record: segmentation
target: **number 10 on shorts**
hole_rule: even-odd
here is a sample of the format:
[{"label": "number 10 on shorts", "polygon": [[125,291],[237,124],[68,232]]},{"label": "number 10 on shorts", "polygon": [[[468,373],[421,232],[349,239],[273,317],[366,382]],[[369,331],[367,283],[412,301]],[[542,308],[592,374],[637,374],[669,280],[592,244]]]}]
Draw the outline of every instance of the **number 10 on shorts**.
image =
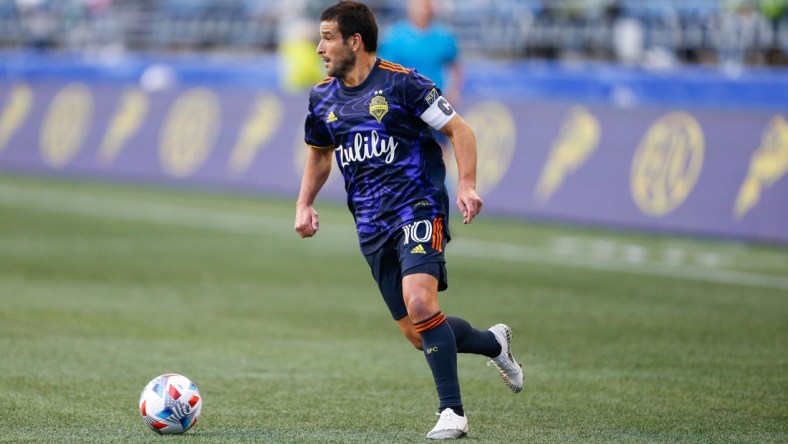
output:
[{"label": "number 10 on shorts", "polygon": [[432,220],[424,220],[416,221],[402,227],[404,234],[404,244],[408,245],[411,241],[420,243],[431,242],[432,248],[437,251],[442,251],[443,243],[443,217],[439,217]]}]

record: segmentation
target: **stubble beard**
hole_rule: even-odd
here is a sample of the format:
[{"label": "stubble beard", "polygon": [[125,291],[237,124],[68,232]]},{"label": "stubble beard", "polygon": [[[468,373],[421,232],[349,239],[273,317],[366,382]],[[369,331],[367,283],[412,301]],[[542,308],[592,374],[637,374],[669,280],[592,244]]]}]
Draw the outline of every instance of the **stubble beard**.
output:
[{"label": "stubble beard", "polygon": [[326,73],[331,77],[336,77],[334,78],[344,79],[347,74],[351,71],[354,66],[356,62],[356,55],[349,50],[349,48],[346,48],[346,51],[343,57],[339,58],[335,63],[335,67]]}]

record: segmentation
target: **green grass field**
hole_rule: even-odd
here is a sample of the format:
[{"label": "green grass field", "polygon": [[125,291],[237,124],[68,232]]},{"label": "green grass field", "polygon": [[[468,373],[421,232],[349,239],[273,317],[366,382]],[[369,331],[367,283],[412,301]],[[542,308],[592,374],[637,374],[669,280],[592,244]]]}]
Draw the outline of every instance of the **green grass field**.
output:
[{"label": "green grass field", "polygon": [[[436,398],[425,359],[406,342],[390,318],[357,246],[349,213],[339,204],[319,203],[322,230],[315,239],[301,240],[292,230],[294,201],[240,195],[29,178],[0,174],[0,442],[60,441],[65,442],[422,442],[435,421]],[[459,369],[471,431],[466,440],[473,443],[788,442],[788,252],[785,248],[554,226],[495,219],[485,214],[470,226],[452,225],[455,239],[447,250],[451,289],[441,295],[443,311],[465,317],[480,328],[504,321],[514,328],[513,350],[525,366],[526,389],[512,395],[481,356],[460,356]],[[204,397],[203,416],[195,428],[181,437],[161,437],[146,429],[136,407],[140,391],[151,378],[165,372],[179,372],[196,381]]]}]

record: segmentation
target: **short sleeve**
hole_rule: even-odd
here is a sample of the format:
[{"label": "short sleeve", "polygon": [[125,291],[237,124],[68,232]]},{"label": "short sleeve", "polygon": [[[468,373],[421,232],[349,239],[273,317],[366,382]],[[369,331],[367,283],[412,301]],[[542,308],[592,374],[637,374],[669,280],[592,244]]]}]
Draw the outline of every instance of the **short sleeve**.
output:
[{"label": "short sleeve", "polygon": [[409,75],[407,84],[406,99],[415,106],[416,114],[427,124],[435,130],[440,130],[456,114],[455,110],[443,96],[439,88],[430,80],[414,71]]},{"label": "short sleeve", "polygon": [[304,131],[306,144],[320,148],[334,147],[334,143],[325,121],[315,114],[311,99],[310,101],[308,113],[305,122]]}]

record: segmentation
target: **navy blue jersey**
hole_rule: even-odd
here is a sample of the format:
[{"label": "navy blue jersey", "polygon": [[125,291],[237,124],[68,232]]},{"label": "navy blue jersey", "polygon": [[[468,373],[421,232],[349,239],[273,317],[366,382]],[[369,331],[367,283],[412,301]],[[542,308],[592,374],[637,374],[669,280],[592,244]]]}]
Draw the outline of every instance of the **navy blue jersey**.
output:
[{"label": "navy blue jersey", "polygon": [[446,171],[440,147],[433,137],[430,128],[440,129],[455,115],[454,111],[431,80],[411,70],[378,58],[366,81],[355,87],[347,87],[337,78],[328,78],[310,91],[309,111],[305,124],[305,142],[318,149],[334,149],[336,160],[344,178],[348,206],[355,219],[362,254],[369,254],[377,250],[395,230],[415,220],[443,217],[447,221],[449,210],[449,200],[445,182]]}]

